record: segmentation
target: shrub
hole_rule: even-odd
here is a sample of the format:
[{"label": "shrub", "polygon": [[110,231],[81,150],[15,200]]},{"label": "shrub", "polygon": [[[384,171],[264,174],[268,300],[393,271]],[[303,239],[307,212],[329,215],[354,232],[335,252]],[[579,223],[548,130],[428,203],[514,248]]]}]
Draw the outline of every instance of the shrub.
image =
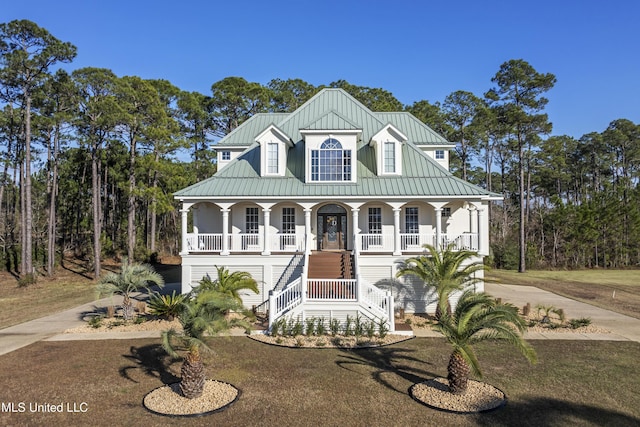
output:
[{"label": "shrub", "polygon": [[358,337],[362,336],[364,332],[364,324],[361,317],[360,318],[359,312],[356,316],[354,323],[354,334],[357,338]]},{"label": "shrub", "polygon": [[351,336],[354,334],[353,325],[353,318],[349,315],[347,315],[345,324],[344,333],[345,336]]},{"label": "shrub", "polygon": [[18,287],[25,287],[36,284],[37,282],[37,278],[35,274],[30,273],[25,275],[18,280]]},{"label": "shrub", "polygon": [[369,321],[365,323],[364,329],[368,338],[371,339],[375,336],[376,325],[373,321]]},{"label": "shrub", "polygon": [[331,335],[335,337],[339,333],[340,329],[340,324],[339,320],[335,318],[331,318],[329,324],[329,328],[331,332]]},{"label": "shrub", "polygon": [[389,330],[387,323],[384,318],[379,318],[378,321],[378,334],[381,339],[385,338]]},{"label": "shrub", "polygon": [[103,318],[102,316],[94,316],[90,318],[88,322],[89,326],[96,329],[100,328],[102,326]]},{"label": "shrub", "polygon": [[270,331],[270,335],[275,336],[284,336],[286,333],[286,318],[282,317],[273,322],[271,326]]},{"label": "shrub", "polygon": [[186,300],[186,296],[182,294],[176,294],[175,289],[171,295],[162,295],[158,293],[153,294],[148,303],[149,310],[151,314],[170,320],[172,320],[180,313],[183,308],[183,304]]},{"label": "shrub", "polygon": [[314,335],[315,331],[316,318],[315,317],[311,317],[306,319],[305,320],[305,334],[306,336],[310,336]]},{"label": "shrub", "polygon": [[577,319],[571,319],[569,322],[571,329],[577,329],[581,327],[585,327],[590,325],[593,321],[589,318],[581,318]]},{"label": "shrub", "polygon": [[293,325],[293,327],[291,333],[292,336],[299,336],[303,334],[303,330],[304,328],[303,324],[299,318],[298,318]]},{"label": "shrub", "polygon": [[318,319],[318,320],[316,328],[316,333],[318,336],[322,336],[326,334],[327,332],[324,316]]}]

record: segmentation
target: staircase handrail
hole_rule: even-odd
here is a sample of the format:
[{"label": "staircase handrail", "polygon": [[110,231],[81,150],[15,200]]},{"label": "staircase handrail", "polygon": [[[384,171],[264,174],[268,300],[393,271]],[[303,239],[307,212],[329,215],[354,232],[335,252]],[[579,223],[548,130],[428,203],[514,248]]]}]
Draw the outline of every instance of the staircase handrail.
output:
[{"label": "staircase handrail", "polygon": [[302,283],[302,277],[298,277],[298,278],[286,285],[284,289],[280,291],[271,290],[269,293],[269,324],[272,325],[275,320],[298,305],[302,303],[303,298],[302,297],[303,290]]},{"label": "staircase handrail", "polygon": [[389,318],[389,303],[390,303],[387,292],[375,286],[360,278],[360,283],[362,291],[362,297],[364,302],[373,310],[377,312],[380,317]]}]

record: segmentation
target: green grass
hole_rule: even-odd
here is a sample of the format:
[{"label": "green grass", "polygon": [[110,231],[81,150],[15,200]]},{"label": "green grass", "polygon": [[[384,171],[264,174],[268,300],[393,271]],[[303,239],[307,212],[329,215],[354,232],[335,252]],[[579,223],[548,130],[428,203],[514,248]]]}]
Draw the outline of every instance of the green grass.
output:
[{"label": "green grass", "polygon": [[56,279],[50,279],[40,278],[36,284],[25,287],[17,287],[17,281],[8,275],[3,275],[0,279],[0,329],[62,311],[95,300],[95,287],[92,281],[85,278],[68,276]]},{"label": "green grass", "polygon": [[587,284],[613,286],[632,287],[640,288],[640,270],[574,270],[570,271],[560,270],[529,270],[524,273],[519,273],[514,270],[492,270],[487,273],[487,276],[496,276],[533,284],[540,281],[555,281],[574,282]]},{"label": "green grass", "polygon": [[206,357],[206,371],[209,378],[230,382],[241,390],[240,399],[225,411],[202,418],[175,420],[149,414],[141,405],[142,398],[149,391],[178,379],[180,364],[167,358],[157,339],[137,340],[41,342],[0,357],[0,379],[3,402],[87,402],[88,412],[54,414],[0,413],[0,425],[49,425],[54,424],[110,426],[117,420],[127,420],[127,424],[148,426],[178,424],[187,426],[207,424],[231,426],[261,425],[268,426],[408,426],[427,425],[450,426],[530,426],[599,425],[634,426],[640,423],[639,387],[640,371],[636,368],[640,344],[633,342],[579,341],[533,341],[540,362],[532,367],[506,343],[492,342],[478,346],[478,356],[484,371],[484,381],[502,389],[510,399],[504,408],[487,414],[455,415],[430,409],[412,400],[407,392],[412,384],[445,374],[450,349],[441,338],[420,338],[383,348],[352,351],[333,349],[294,349],[265,345],[243,337],[216,338],[211,341],[215,353]]},{"label": "green grass", "polygon": [[[96,300],[95,282],[91,279],[90,274],[81,264],[66,261],[66,268],[59,268],[53,278],[40,275],[36,284],[18,288],[18,280],[9,273],[0,272],[0,329],[4,328],[62,311]],[[157,265],[157,270],[165,279],[167,283],[180,281],[180,266],[171,264]],[[109,265],[103,267],[104,273],[111,271],[117,271],[117,266]]]}]

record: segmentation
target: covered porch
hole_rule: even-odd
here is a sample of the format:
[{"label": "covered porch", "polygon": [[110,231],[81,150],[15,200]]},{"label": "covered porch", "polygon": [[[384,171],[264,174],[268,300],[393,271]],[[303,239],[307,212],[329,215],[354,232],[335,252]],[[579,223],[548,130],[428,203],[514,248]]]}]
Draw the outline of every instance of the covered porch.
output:
[{"label": "covered porch", "polygon": [[273,253],[297,253],[310,254],[312,250],[348,250],[356,254],[391,254],[398,256],[423,253],[425,244],[443,248],[452,243],[454,250],[470,250],[488,256],[488,222],[485,214],[487,205],[477,202],[459,201],[346,202],[295,203],[291,202],[267,203],[256,203],[241,201],[234,203],[214,203],[209,201],[185,202],[181,211],[182,229],[181,255],[214,254],[223,256],[246,253],[269,255]]}]

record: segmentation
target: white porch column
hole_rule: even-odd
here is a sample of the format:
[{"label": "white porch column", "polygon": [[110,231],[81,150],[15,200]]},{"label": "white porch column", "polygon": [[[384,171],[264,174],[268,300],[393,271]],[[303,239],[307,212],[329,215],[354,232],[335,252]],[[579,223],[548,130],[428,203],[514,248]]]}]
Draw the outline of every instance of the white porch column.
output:
[{"label": "white porch column", "polygon": [[221,255],[226,256],[230,254],[229,241],[229,215],[230,209],[226,208],[221,208],[222,220],[222,248]]},{"label": "white porch column", "polygon": [[262,255],[270,255],[270,216],[271,208],[263,208],[264,220],[264,229],[263,246],[263,250]]},{"label": "white porch column", "polygon": [[[198,205],[192,207],[193,228],[193,233],[195,236],[195,241],[198,242],[199,226],[199,225]],[[200,243],[196,243],[197,246]]]},{"label": "white porch column", "polygon": [[180,210],[181,214],[181,250],[180,255],[188,255],[187,239],[188,215],[189,209],[183,206],[184,207]]},{"label": "white porch column", "polygon": [[355,256],[359,255],[359,248],[360,246],[358,241],[360,233],[359,224],[359,208],[352,208],[353,235],[353,249]]},{"label": "white porch column", "polygon": [[401,241],[400,230],[401,232],[400,224],[400,220],[401,208],[393,208],[394,222],[394,249],[393,256],[399,256],[402,254],[401,247]]},{"label": "white porch column", "polygon": [[470,233],[475,234],[479,233],[478,232],[478,211],[476,207],[472,206],[469,208],[470,218]]},{"label": "white porch column", "polygon": [[485,208],[479,208],[478,211],[478,255],[489,255],[489,248],[488,235],[489,237],[488,229],[485,225]]},{"label": "white porch column", "polygon": [[435,247],[438,251],[441,250],[442,242],[441,233],[442,235],[442,207],[435,207],[434,211],[435,211],[436,233],[436,242]]},{"label": "white porch column", "polygon": [[311,218],[312,210],[308,208],[304,209],[305,231],[305,254],[307,255],[311,254],[312,248],[312,244],[311,223]]}]

